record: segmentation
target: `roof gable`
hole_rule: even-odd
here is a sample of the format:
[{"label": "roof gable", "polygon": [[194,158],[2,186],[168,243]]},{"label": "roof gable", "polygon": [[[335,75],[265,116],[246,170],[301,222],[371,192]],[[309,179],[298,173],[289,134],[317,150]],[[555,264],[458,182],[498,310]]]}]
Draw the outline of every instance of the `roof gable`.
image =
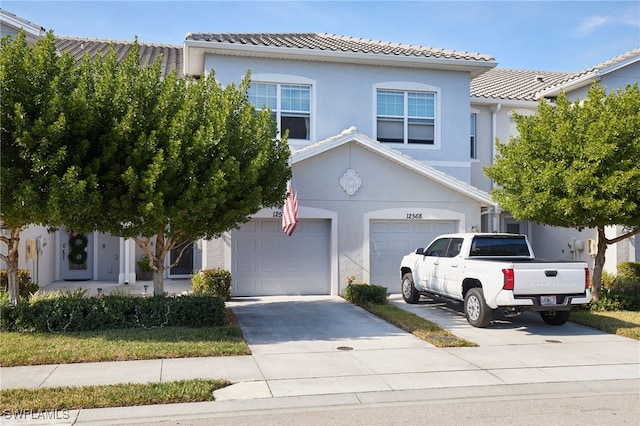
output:
[{"label": "roof gable", "polygon": [[365,148],[376,153],[390,161],[398,164],[435,182],[462,194],[486,206],[497,206],[489,194],[417,160],[368,137],[360,132],[354,127],[350,127],[337,135],[306,147],[293,153],[291,157],[292,165],[346,144],[351,143],[356,143]]}]

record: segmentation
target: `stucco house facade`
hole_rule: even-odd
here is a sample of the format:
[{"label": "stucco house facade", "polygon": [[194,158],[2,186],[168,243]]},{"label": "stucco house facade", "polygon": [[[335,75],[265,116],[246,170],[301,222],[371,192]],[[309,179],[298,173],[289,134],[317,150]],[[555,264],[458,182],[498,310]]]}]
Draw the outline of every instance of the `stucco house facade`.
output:
[{"label": "stucco house facade", "polygon": [[[398,265],[403,254],[427,244],[436,234],[479,230],[519,232],[528,234],[538,255],[549,258],[574,258],[590,261],[588,249],[576,250],[596,234],[516,222],[490,198],[491,182],[485,178],[481,168],[492,163],[495,137],[504,141],[515,132],[511,111],[534,114],[540,96],[551,98],[564,89],[571,98],[583,97],[594,78],[611,89],[640,80],[640,48],[578,74],[500,69],[491,55],[375,41],[329,34],[304,33],[286,34],[234,34],[190,33],[181,46],[140,43],[142,63],[149,63],[162,54],[164,72],[176,67],[180,75],[198,77],[211,73],[223,84],[238,83],[250,70],[252,83],[249,96],[257,106],[271,106],[281,132],[288,128],[292,170],[297,189],[300,223],[291,237],[281,231],[281,209],[262,209],[249,222],[215,240],[196,242],[178,267],[168,270],[166,278],[186,278],[200,269],[221,267],[232,272],[234,295],[341,294],[349,278],[386,286],[389,292],[399,292]],[[136,283],[136,262],[142,254],[132,241],[97,233],[86,236],[87,262],[83,265],[70,264],[68,254],[74,237],[64,229],[50,234],[40,227],[30,227],[21,236],[21,264],[41,286],[60,280],[85,280]],[[78,57],[95,54],[112,44],[122,58],[133,43],[57,37],[58,48]],[[618,261],[640,259],[634,239],[616,245],[606,253],[614,268]],[[24,256],[29,244],[34,244],[36,256]]]}]

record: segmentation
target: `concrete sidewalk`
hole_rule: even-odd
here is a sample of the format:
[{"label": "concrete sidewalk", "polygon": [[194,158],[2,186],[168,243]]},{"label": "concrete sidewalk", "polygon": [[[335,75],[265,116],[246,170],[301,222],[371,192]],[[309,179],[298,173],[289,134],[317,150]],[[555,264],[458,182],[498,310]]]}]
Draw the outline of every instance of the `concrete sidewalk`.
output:
[{"label": "concrete sidewalk", "polygon": [[640,342],[569,323],[559,327],[548,326],[536,315],[528,314],[512,319],[497,318],[491,328],[479,329],[469,326],[459,310],[443,303],[424,302],[407,306],[398,295],[391,295],[391,303],[440,324],[455,334],[479,344],[474,348],[437,348],[395,327],[338,297],[322,296],[239,298],[229,302],[252,352],[252,356],[155,360],[2,368],[0,385],[3,389],[23,387],[72,386],[129,382],[143,383],[193,378],[226,378],[235,384],[214,393],[215,402],[208,403],[92,410],[82,410],[69,415],[75,423],[111,424],[148,421],[152,419],[199,415],[204,417],[223,411],[347,404],[467,395],[511,395],[526,391],[548,395],[560,391],[560,395],[606,392],[640,393]]}]

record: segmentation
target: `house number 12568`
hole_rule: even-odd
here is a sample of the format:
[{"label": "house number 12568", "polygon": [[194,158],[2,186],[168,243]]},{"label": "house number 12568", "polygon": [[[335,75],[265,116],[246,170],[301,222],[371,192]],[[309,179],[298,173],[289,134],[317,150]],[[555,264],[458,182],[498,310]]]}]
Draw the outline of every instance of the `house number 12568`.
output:
[{"label": "house number 12568", "polygon": [[406,215],[406,219],[411,219],[415,220],[418,219],[422,219],[422,213],[407,213]]}]

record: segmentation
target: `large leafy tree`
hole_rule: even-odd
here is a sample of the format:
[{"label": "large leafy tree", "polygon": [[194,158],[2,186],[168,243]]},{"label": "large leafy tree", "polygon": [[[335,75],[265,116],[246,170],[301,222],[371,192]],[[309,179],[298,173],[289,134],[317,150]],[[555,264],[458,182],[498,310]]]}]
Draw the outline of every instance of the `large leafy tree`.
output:
[{"label": "large leafy tree", "polygon": [[[598,238],[593,277],[594,295],[597,299],[607,247],[640,232],[640,94],[637,84],[607,93],[601,85],[594,84],[583,101],[570,102],[562,92],[553,105],[542,99],[534,116],[514,115],[520,136],[505,143],[497,142],[498,155],[493,165],[485,169],[486,175],[494,180],[496,188],[491,195],[518,220],[527,220],[554,226],[597,229]],[[606,238],[605,226],[620,225],[626,228],[625,233],[614,238]]]},{"label": "large leafy tree", "polygon": [[[54,226],[59,224],[49,208],[49,202],[53,186],[60,184],[74,161],[69,151],[70,145],[77,154],[87,148],[86,137],[91,121],[85,92],[77,90],[81,75],[80,70],[75,61],[67,54],[57,54],[53,33],[49,32],[43,39],[34,44],[28,44],[22,30],[14,40],[9,36],[2,38],[0,56],[1,147],[0,168],[0,217],[3,230],[0,240],[6,245],[6,254],[1,254],[0,258],[7,264],[10,303],[18,304],[17,274],[19,258],[18,247],[21,231],[31,224]],[[78,194],[77,187],[66,185],[66,199],[73,200]],[[76,184],[86,185],[87,181],[76,181]]]},{"label": "large leafy tree", "polygon": [[[93,139],[89,155],[84,158],[82,170],[76,175],[67,174],[67,184],[74,188],[95,178],[98,182],[95,195],[92,185],[83,185],[94,204],[92,209],[81,209],[78,214],[70,214],[64,202],[64,192],[58,193],[57,211],[67,215],[66,224],[80,230],[90,228],[120,236],[132,238],[147,256],[154,273],[154,295],[163,294],[163,271],[179,262],[181,253],[198,239],[216,237],[248,220],[250,216],[262,207],[281,205],[290,173],[288,164],[289,150],[286,140],[278,140],[276,124],[268,111],[257,111],[247,98],[249,75],[237,86],[233,84],[224,87],[217,82],[213,73],[194,81],[177,78],[175,73],[162,77],[159,62],[151,67],[140,67],[137,44],[124,61],[118,62],[112,50],[103,60],[95,62],[93,89],[95,98],[92,104],[93,114],[112,124],[108,130]],[[165,258],[175,248],[181,250],[172,265],[166,266]]]}]

